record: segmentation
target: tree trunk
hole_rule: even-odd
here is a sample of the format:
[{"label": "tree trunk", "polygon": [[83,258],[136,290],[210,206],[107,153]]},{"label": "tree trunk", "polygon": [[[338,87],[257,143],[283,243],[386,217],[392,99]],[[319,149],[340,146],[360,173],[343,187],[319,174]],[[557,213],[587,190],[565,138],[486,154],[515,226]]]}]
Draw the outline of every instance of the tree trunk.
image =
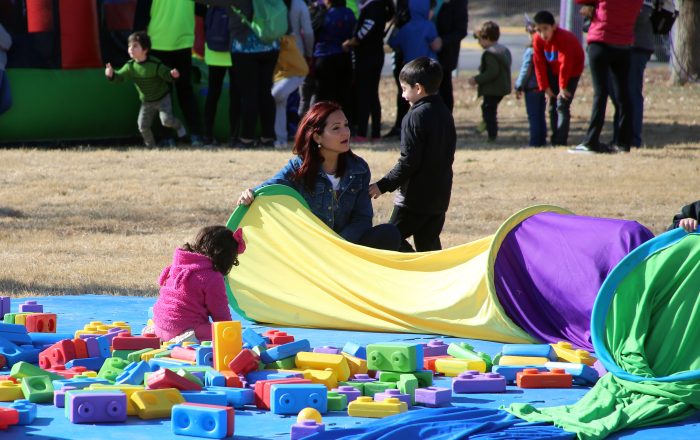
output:
[{"label": "tree trunk", "polygon": [[700,0],[681,0],[677,2],[679,9],[679,14],[674,27],[673,36],[671,45],[672,67],[672,83],[681,85],[691,81],[696,81],[700,80]]}]

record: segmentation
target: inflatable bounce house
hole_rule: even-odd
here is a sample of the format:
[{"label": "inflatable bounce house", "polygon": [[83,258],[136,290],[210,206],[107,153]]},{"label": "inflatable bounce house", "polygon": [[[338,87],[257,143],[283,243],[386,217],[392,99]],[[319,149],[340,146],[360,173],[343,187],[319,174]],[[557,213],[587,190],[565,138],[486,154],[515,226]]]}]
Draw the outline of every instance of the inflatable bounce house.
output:
[{"label": "inflatable bounce house", "polygon": [[[0,22],[11,35],[13,43],[8,55],[7,73],[13,105],[0,116],[0,144],[7,144],[128,138],[140,143],[136,120],[140,103],[134,85],[128,82],[117,84],[108,82],[104,76],[104,66],[108,62],[117,68],[128,60],[126,39],[134,29],[138,0],[0,0]],[[199,73],[193,75],[195,93],[202,102],[206,93],[206,66],[195,56],[192,61]],[[228,106],[228,93],[222,93],[215,132],[226,138],[228,130],[224,120]],[[196,38],[195,53],[203,53],[202,38]],[[196,36],[203,37],[202,20],[198,16]]]}]

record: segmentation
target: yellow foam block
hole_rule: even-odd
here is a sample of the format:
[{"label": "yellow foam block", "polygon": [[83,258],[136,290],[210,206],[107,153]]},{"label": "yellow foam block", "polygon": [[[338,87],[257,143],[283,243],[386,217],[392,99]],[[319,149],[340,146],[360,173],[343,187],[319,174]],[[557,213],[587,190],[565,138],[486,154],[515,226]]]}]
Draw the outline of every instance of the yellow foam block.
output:
[{"label": "yellow foam block", "polygon": [[15,324],[24,325],[26,325],[26,316],[33,313],[27,312],[21,312],[23,313],[19,313],[15,314],[14,321]]},{"label": "yellow foam block", "polygon": [[336,372],[338,381],[347,381],[350,376],[350,368],[347,360],[345,356],[337,354],[318,353],[310,352],[298,352],[295,357],[295,363],[298,369],[311,369],[318,370],[331,369]]},{"label": "yellow foam block", "polygon": [[363,359],[350,355],[346,353],[340,353],[345,357],[347,362],[350,369],[350,376],[354,376],[356,374],[366,374],[368,371],[367,364],[367,360]]},{"label": "yellow foam block", "polygon": [[137,414],[139,418],[143,419],[166,418],[170,418],[172,407],[185,401],[179,390],[172,388],[164,388],[166,389],[144,390],[136,391],[129,397],[136,407]]},{"label": "yellow foam block", "polygon": [[118,390],[123,392],[126,394],[127,410],[127,415],[131,415],[135,416],[138,415],[137,408],[135,404],[131,399],[131,397],[135,392],[145,390],[145,386],[135,385],[119,385],[97,384],[93,384],[88,387],[88,389],[105,390]]},{"label": "yellow foam block", "polygon": [[154,358],[156,354],[162,353],[167,351],[167,349],[165,348],[161,348],[159,349],[155,349],[148,352],[142,354],[141,356],[141,360],[144,361],[148,361]]},{"label": "yellow foam block", "polygon": [[498,365],[511,366],[544,366],[548,362],[552,361],[546,357],[524,356],[516,356],[506,355],[500,357],[498,361]]},{"label": "yellow foam block", "polygon": [[291,370],[277,370],[280,372],[288,372],[297,373],[301,372],[304,376],[304,378],[309,380],[313,383],[325,385],[329,390],[338,386],[338,380],[337,373],[330,369],[323,370],[307,369],[295,369]]},{"label": "yellow foam block", "polygon": [[242,349],[241,325],[240,321],[221,321],[212,323],[212,330],[213,364],[214,368],[219,371],[230,371],[229,364]]},{"label": "yellow foam block", "polygon": [[550,344],[553,348],[559,360],[572,363],[582,363],[591,366],[595,363],[597,359],[591,355],[588,351],[580,349],[574,349],[571,343],[562,341],[555,344]]},{"label": "yellow foam block", "polygon": [[443,358],[435,360],[435,366],[436,372],[441,373],[449,377],[456,377],[461,373],[468,370],[476,370],[482,373],[486,371],[486,363],[482,360],[459,359],[447,358]]},{"label": "yellow foam block", "polygon": [[19,399],[24,399],[23,393],[21,389],[21,385],[9,380],[0,381],[0,401],[13,401]]},{"label": "yellow foam block", "polygon": [[361,396],[348,404],[348,415],[354,417],[358,417],[381,418],[405,412],[409,409],[408,408],[406,403],[396,398],[388,398],[379,402],[374,401],[370,396]]}]

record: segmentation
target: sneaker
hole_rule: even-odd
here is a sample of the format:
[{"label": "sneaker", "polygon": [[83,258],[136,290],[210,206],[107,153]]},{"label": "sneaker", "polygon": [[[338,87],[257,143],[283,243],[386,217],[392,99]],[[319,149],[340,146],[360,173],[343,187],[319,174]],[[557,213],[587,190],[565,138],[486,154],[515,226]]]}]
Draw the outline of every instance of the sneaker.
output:
[{"label": "sneaker", "polygon": [[614,144],[609,147],[609,152],[613,154],[625,153],[629,153],[630,151],[630,146],[626,146]]},{"label": "sneaker", "polygon": [[235,143],[231,145],[231,148],[242,149],[250,149],[255,147],[255,142],[251,140],[249,141],[244,141],[240,139],[236,139]]},{"label": "sneaker", "polygon": [[594,154],[606,152],[600,146],[596,147],[593,147],[582,143],[574,147],[567,150],[569,153],[578,154]]},{"label": "sneaker", "polygon": [[276,141],[274,144],[274,149],[277,150],[289,150],[289,146],[288,142],[284,142]]},{"label": "sneaker", "polygon": [[275,144],[275,139],[273,138],[260,138],[256,145],[257,147],[264,148],[274,148]]},{"label": "sneaker", "polygon": [[483,121],[482,121],[475,127],[475,131],[479,134],[484,134],[482,133],[486,132],[487,127],[485,122]]},{"label": "sneaker", "polygon": [[190,329],[178,335],[170,340],[169,342],[172,342],[176,344],[180,344],[184,342],[199,342],[195,335],[195,334],[194,330]]}]

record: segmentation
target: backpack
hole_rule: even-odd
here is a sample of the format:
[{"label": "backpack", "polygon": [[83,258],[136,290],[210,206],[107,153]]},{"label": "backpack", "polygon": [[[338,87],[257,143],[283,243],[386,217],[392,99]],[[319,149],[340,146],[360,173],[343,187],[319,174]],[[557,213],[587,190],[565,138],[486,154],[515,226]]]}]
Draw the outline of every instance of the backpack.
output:
[{"label": "backpack", "polygon": [[652,12],[650,18],[652,25],[652,29],[654,34],[664,35],[669,33],[678,15],[678,10],[671,11],[663,8],[660,0],[654,0]]},{"label": "backpack", "polygon": [[277,40],[287,33],[288,27],[288,10],[283,0],[252,0],[253,12],[253,18],[249,22],[242,13],[236,8],[232,7],[233,11],[240,17],[241,21],[247,25],[259,39],[266,43],[269,43]]},{"label": "backpack", "polygon": [[217,7],[209,7],[205,17],[205,38],[208,48],[215,51],[230,51],[232,41],[229,23],[229,16],[225,8]]}]

